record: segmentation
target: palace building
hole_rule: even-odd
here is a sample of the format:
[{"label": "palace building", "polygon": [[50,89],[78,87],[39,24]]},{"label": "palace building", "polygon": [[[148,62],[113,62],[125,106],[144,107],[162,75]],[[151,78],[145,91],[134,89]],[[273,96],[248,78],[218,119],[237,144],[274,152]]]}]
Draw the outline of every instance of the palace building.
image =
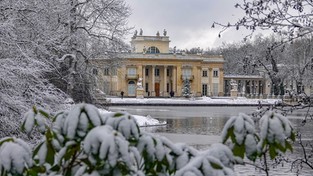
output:
[{"label": "palace building", "polygon": [[[170,97],[170,92],[174,92],[175,97],[183,96],[184,82],[188,82],[192,96],[209,96],[213,97],[218,96],[228,96],[235,97],[240,96],[250,98],[271,98],[280,97],[274,95],[274,86],[269,78],[262,69],[258,69],[259,75],[224,75],[224,71],[223,66],[225,61],[222,55],[203,55],[202,53],[192,54],[188,54],[184,52],[176,52],[176,47],[170,50],[170,40],[165,31],[162,36],[158,33],[154,36],[148,36],[142,35],[142,29],[139,34],[135,33],[131,40],[131,51],[126,53],[120,53],[116,59],[110,58],[100,58],[91,60],[91,71],[95,79],[94,86],[97,92],[103,92],[107,95],[120,96],[122,91],[125,97],[138,97],[137,87],[140,86],[143,97]],[[286,87],[281,88],[279,95],[286,95],[285,89],[291,91],[295,85],[286,81]],[[301,87],[308,95],[313,94],[313,85],[308,88]],[[234,92],[232,84],[235,83],[236,91]]]},{"label": "palace building", "polygon": [[193,96],[224,96],[224,72],[223,68],[224,60],[222,56],[204,55],[200,53],[196,54],[187,54],[183,52],[176,52],[174,47],[173,51],[170,51],[169,45],[170,41],[165,31],[162,36],[158,33],[154,36],[144,36],[141,31],[139,35],[136,34],[132,37],[131,42],[132,51],[128,53],[121,53],[120,57],[124,59],[116,66],[109,63],[108,59],[101,59],[101,58],[92,60],[93,70],[92,71],[96,78],[96,86],[98,90],[100,90],[108,95],[119,95],[123,90],[124,96],[131,97],[136,97],[136,90],[138,81],[140,80],[144,91],[144,97],[168,97],[170,92],[173,91],[175,96],[182,96],[182,92],[184,81],[188,81],[190,85],[190,91]]}]

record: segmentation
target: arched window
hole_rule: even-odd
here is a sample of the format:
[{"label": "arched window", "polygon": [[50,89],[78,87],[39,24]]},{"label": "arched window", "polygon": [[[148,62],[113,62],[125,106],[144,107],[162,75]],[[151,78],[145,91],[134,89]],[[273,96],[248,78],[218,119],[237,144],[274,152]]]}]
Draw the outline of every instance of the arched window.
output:
[{"label": "arched window", "polygon": [[147,53],[151,53],[152,54],[156,53],[160,53],[159,49],[157,47],[153,46],[151,47],[149,47],[147,51]]}]

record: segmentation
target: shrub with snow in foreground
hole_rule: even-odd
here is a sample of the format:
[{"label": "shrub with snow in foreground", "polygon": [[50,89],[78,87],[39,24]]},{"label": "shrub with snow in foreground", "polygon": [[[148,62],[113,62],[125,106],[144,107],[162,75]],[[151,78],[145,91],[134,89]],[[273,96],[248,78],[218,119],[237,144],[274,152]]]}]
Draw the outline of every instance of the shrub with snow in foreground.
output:
[{"label": "shrub with snow in foreground", "polygon": [[[111,112],[100,114],[97,108],[88,104],[77,104],[72,110],[59,112],[54,117],[40,109],[34,108],[25,114],[25,119],[22,125],[22,130],[31,135],[32,129],[37,128],[44,134],[42,141],[32,150],[23,140],[12,137],[0,139],[0,175],[73,175],[77,176],[84,175],[167,175],[189,176],[216,175],[234,175],[233,164],[243,163],[244,154],[253,161],[269,148],[271,158],[275,156],[278,150],[283,152],[291,147],[287,139],[294,135],[289,122],[283,117],[273,113],[269,114],[261,119],[261,132],[259,137],[256,133],[253,122],[248,115],[241,114],[236,118],[232,118],[227,122],[222,136],[225,143],[229,138],[234,143],[231,148],[221,143],[215,144],[205,151],[199,151],[184,144],[174,144],[166,138],[140,131],[133,116],[124,112]],[[52,128],[46,121],[50,119],[54,122]]]}]

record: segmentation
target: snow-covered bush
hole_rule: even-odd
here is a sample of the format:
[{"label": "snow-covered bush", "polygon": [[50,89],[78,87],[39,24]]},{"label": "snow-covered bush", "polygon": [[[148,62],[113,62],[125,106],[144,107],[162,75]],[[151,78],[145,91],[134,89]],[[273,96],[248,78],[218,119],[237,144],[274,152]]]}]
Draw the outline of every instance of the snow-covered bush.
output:
[{"label": "snow-covered bush", "polygon": [[[293,151],[289,141],[295,138],[291,124],[285,117],[272,111],[266,112],[260,120],[260,126],[258,131],[250,116],[241,113],[237,116],[229,119],[222,132],[222,143],[214,144],[206,151],[199,151],[185,144],[175,144],[163,137],[141,131],[132,115],[124,112],[112,112],[100,113],[95,106],[87,104],[77,104],[71,110],[58,112],[53,116],[41,109],[33,108],[25,114],[21,129],[30,136],[34,128],[38,128],[44,135],[42,141],[32,150],[27,143],[20,139],[7,137],[0,140],[0,175],[108,175],[170,175],[185,176],[194,175],[198,176],[234,175],[234,164],[246,164],[244,157],[254,161],[259,158],[266,159],[267,154],[273,160],[279,153],[283,153],[289,150]],[[265,163],[264,171],[268,174],[268,168]],[[52,127],[48,120],[52,120]],[[229,147],[223,143],[227,143]]]},{"label": "snow-covered bush", "polygon": [[268,168],[266,162],[266,158],[269,154],[270,159],[274,159],[279,153],[284,153],[288,150],[293,151],[290,141],[295,141],[295,135],[292,126],[290,122],[286,117],[272,111],[267,111],[261,118],[259,122],[259,128],[258,132],[253,120],[250,116],[240,113],[239,116],[235,116],[229,119],[225,125],[222,134],[222,141],[224,144],[229,142],[229,146],[231,147],[233,154],[237,157],[244,159],[245,156],[252,161],[256,161],[257,158],[264,159],[264,164],[265,168],[261,168],[268,174]]},{"label": "snow-covered bush", "polygon": [[27,143],[20,139],[12,138],[7,137],[0,140],[0,147],[1,145],[0,152],[0,171],[1,175],[5,175],[9,173],[14,174],[12,175],[17,175],[24,172],[26,168],[28,168],[32,167],[33,163],[32,158],[32,153],[31,149],[28,145]]},{"label": "snow-covered bush", "polygon": [[255,160],[257,156],[257,140],[258,140],[255,128],[254,122],[248,115],[241,113],[237,116],[231,117],[227,122],[224,127],[222,134],[222,142],[225,143],[230,138],[233,145],[232,148],[234,155],[243,158],[245,154],[250,159],[254,161],[256,161]]},{"label": "snow-covered bush", "polygon": [[[163,137],[141,131],[132,115],[124,112],[116,112],[100,113],[95,106],[87,104],[79,104],[74,106],[71,110],[58,112],[53,116],[40,109],[34,108],[25,114],[23,123],[21,129],[30,136],[34,128],[39,128],[44,135],[41,142],[32,150],[25,142],[20,139],[12,138],[5,138],[0,140],[0,175],[100,175],[211,175],[234,175],[233,165],[241,161],[235,157],[230,149],[225,144],[215,144],[207,151],[199,151],[185,144],[175,144]],[[52,126],[47,120],[52,119]]]},{"label": "snow-covered bush", "polygon": [[272,111],[268,111],[260,120],[260,140],[258,144],[258,148],[262,151],[269,149],[269,152],[271,159],[274,159],[277,155],[279,151],[284,152],[289,149],[291,151],[292,151],[292,147],[288,140],[290,138],[293,142],[295,139],[295,135],[292,130],[292,127],[290,122],[286,117]]}]

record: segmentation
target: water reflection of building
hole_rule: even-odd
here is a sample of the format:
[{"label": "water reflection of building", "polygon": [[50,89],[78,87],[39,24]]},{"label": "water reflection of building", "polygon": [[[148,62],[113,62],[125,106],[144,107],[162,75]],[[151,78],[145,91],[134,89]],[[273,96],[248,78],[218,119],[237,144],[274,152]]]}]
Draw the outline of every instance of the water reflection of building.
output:
[{"label": "water reflection of building", "polygon": [[166,119],[167,125],[166,129],[162,129],[166,131],[157,131],[160,132],[171,132],[189,134],[214,135],[219,135],[221,132],[228,118],[222,118],[224,117],[219,118],[201,117],[191,117],[193,118],[177,119]]}]

